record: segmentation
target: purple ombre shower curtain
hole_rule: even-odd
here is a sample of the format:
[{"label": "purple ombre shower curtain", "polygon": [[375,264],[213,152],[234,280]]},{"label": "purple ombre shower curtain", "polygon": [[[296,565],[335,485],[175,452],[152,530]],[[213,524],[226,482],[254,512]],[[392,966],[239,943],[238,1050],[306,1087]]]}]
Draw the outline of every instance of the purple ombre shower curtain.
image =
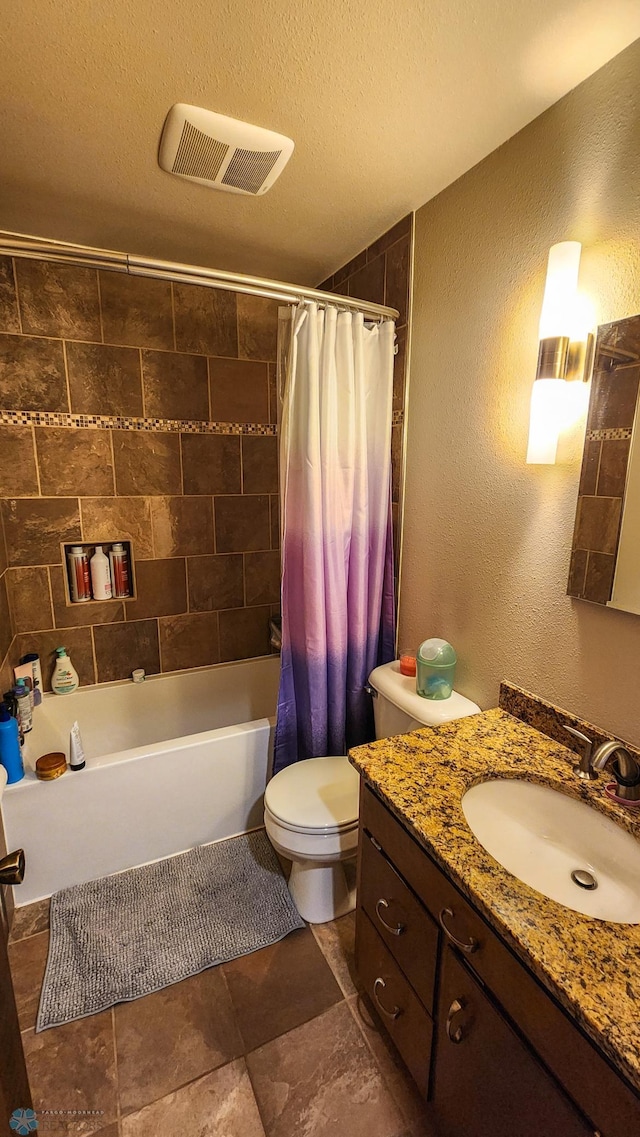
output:
[{"label": "purple ombre shower curtain", "polygon": [[275,741],[274,773],[295,761],[315,756],[344,754],[348,747],[373,738],[372,701],[363,688],[373,667],[394,657],[395,620],[391,510],[391,446],[394,322],[366,325],[362,314],[304,303],[294,311],[284,380],[280,433],[282,520],[282,655]]}]

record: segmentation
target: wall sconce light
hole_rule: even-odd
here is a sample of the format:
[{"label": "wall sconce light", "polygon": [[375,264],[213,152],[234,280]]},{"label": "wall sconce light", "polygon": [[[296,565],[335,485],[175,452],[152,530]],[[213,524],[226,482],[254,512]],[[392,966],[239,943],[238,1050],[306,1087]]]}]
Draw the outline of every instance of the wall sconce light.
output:
[{"label": "wall sconce light", "polygon": [[589,381],[593,361],[594,339],[592,332],[593,316],[590,304],[577,290],[581,250],[580,242],[568,241],[553,245],[549,253],[545,289],[539,327],[539,349],[535,383],[532,388],[527,459],[528,464],[555,464],[560,433],[569,423],[569,419],[585,401],[573,399],[574,385]]}]

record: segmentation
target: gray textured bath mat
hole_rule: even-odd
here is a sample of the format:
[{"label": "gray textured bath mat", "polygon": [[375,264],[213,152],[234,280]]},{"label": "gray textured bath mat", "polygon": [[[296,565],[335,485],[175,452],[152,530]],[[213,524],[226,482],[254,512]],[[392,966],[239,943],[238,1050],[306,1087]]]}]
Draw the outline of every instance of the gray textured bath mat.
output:
[{"label": "gray textured bath mat", "polygon": [[52,896],[49,956],[43,983],[36,1031],[60,1025],[158,990],[218,964],[249,953],[280,940],[293,930],[305,926],[292,901],[278,861],[266,835],[262,830],[206,846],[154,863],[63,890]]}]

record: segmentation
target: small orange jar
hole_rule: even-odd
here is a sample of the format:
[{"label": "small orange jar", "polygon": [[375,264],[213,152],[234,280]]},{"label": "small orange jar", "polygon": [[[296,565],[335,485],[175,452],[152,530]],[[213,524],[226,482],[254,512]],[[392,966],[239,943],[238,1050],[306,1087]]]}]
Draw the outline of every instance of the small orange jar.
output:
[{"label": "small orange jar", "polygon": [[401,649],[399,654],[400,670],[401,674],[412,677],[416,677],[416,654],[415,650],[407,649]]}]

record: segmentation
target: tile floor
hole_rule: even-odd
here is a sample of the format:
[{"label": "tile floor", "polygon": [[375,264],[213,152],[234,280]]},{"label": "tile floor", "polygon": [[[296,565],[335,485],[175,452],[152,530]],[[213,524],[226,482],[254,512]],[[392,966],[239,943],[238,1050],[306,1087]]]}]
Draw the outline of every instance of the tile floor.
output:
[{"label": "tile floor", "polygon": [[366,999],[359,992],[353,964],[354,914],[331,923],[296,931],[278,944],[205,972],[156,993],[68,1025],[35,1034],[34,1027],[48,944],[48,906],[40,903],[18,914],[9,950],[29,1075],[36,1109],[97,1112],[43,1116],[38,1132],[103,1137],[182,1137],[335,1137],[347,1124],[350,1137],[430,1137],[421,1099]]}]

